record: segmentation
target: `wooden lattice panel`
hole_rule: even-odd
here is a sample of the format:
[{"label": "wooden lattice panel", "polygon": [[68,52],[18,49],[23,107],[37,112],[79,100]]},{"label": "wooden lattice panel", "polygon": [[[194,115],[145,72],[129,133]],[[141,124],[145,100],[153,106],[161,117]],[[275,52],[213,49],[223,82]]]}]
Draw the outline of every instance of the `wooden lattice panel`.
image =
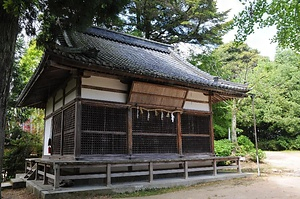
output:
[{"label": "wooden lattice panel", "polygon": [[64,111],[64,125],[63,144],[63,154],[66,155],[70,155],[74,154],[74,147],[75,127],[75,105],[72,105]]},{"label": "wooden lattice panel", "polygon": [[54,116],[53,117],[52,137],[52,154],[60,154],[61,142],[61,138],[62,134],[61,129],[61,121],[62,114],[60,113]]},{"label": "wooden lattice panel", "polygon": [[209,153],[211,152],[210,137],[204,137],[188,136],[184,136],[182,139],[183,153]]},{"label": "wooden lattice panel", "polygon": [[126,121],[127,115],[127,109],[123,108],[117,108],[97,106],[86,104],[82,104],[82,125],[81,148],[81,154],[84,155],[110,154],[123,154],[127,153],[127,138],[126,134],[127,130],[127,125]]},{"label": "wooden lattice panel", "polygon": [[187,114],[183,114],[181,117],[181,122],[182,134],[202,134],[209,135],[210,133],[210,115],[197,115]]}]

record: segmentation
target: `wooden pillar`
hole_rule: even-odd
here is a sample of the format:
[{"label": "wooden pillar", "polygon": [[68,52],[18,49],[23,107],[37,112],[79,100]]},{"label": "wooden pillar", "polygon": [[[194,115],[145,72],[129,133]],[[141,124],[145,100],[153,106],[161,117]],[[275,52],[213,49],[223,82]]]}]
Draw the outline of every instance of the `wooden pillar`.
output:
[{"label": "wooden pillar", "polygon": [[149,162],[149,182],[151,183],[153,180],[153,162]]},{"label": "wooden pillar", "polygon": [[60,155],[63,155],[64,139],[64,110],[62,110],[61,115],[61,125],[60,132],[61,136],[60,143]]},{"label": "wooden pillar", "polygon": [[53,164],[54,172],[54,190],[58,188],[59,188],[60,178],[60,166],[54,162]]},{"label": "wooden pillar", "polygon": [[111,164],[107,164],[106,175],[106,180],[107,186],[110,186],[111,184]]},{"label": "wooden pillar", "polygon": [[214,154],[214,137],[213,122],[213,118],[212,103],[212,95],[214,94],[210,93],[209,96],[209,101],[210,117],[210,135],[211,149],[210,149],[212,154]]},{"label": "wooden pillar", "polygon": [[81,73],[77,72],[76,77],[76,92],[75,111],[75,134],[74,143],[74,154],[75,158],[77,158],[81,156],[81,138],[82,128],[81,130],[82,122],[82,111],[81,92],[81,87],[82,83],[80,74]]},{"label": "wooden pillar", "polygon": [[47,170],[47,165],[48,164],[44,163],[44,170],[43,179],[43,183],[44,185],[48,184]]},{"label": "wooden pillar", "polygon": [[177,113],[177,144],[178,154],[181,155],[183,154],[182,145],[182,135],[181,120],[181,113]]},{"label": "wooden pillar", "polygon": [[[38,175],[39,167],[39,163],[36,163],[36,167],[35,176],[35,180],[38,180],[38,177],[39,173]],[[31,169],[32,169],[32,168],[31,167]]]},{"label": "wooden pillar", "polygon": [[217,174],[217,163],[216,159],[213,159],[213,175],[216,176]]},{"label": "wooden pillar", "polygon": [[240,161],[240,157],[238,157],[238,159],[236,161],[237,167],[237,171],[238,173],[242,173]]},{"label": "wooden pillar", "polygon": [[184,164],[184,178],[187,179],[188,179],[188,161],[185,161]]},{"label": "wooden pillar", "polygon": [[132,135],[132,108],[128,108],[127,119],[127,147],[128,155],[132,155],[133,138]]}]

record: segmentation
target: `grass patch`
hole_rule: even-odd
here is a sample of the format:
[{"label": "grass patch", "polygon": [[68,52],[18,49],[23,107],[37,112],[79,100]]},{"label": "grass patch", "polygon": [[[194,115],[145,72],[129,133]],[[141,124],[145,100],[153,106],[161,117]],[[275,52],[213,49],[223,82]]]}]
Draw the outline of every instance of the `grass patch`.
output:
[{"label": "grass patch", "polygon": [[136,197],[143,197],[148,196],[159,195],[167,193],[169,193],[182,190],[186,188],[187,187],[182,186],[178,186],[176,187],[166,188],[148,189],[127,193],[129,192],[116,194],[111,195],[113,199],[114,198],[119,198]]}]

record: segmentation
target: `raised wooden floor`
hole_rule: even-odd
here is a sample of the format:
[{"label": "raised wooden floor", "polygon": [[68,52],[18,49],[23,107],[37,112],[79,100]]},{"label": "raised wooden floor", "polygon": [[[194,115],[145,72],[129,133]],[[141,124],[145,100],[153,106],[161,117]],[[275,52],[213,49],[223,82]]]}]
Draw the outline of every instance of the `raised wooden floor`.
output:
[{"label": "raised wooden floor", "polygon": [[[159,155],[145,155],[123,156],[104,156],[100,158],[91,158],[88,160],[83,159],[79,160],[39,159],[27,159],[26,171],[33,180],[38,181],[42,181],[43,185],[51,184],[54,190],[60,188],[61,182],[72,182],[75,186],[82,183],[87,184],[108,187],[116,184],[120,185],[128,183],[141,182],[150,184],[159,180],[168,179],[176,179],[187,180],[204,174],[209,176],[216,177],[219,170],[231,170],[241,174],[240,157],[218,157],[206,155],[189,155],[181,156],[174,154],[163,154]],[[225,161],[229,161],[233,163],[228,166],[218,166],[217,162],[222,162]]]}]

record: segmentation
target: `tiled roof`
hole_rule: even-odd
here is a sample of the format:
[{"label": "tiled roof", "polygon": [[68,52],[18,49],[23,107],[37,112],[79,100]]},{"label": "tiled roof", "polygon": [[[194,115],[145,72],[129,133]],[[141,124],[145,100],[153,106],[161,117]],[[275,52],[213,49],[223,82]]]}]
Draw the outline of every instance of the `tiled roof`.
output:
[{"label": "tiled roof", "polygon": [[152,77],[153,78],[159,78],[181,82],[188,84],[213,87],[219,89],[231,91],[235,91],[244,93],[248,91],[247,85],[239,84],[219,79],[199,69],[181,58],[174,50],[172,46],[116,32],[96,27],[91,27],[86,32],[82,33],[77,32],[69,34],[65,34],[65,39],[69,41],[69,46],[60,48],[53,50],[54,53],[64,57],[79,61],[88,64],[98,65],[100,67],[105,67],[108,69],[122,71],[129,73]]}]

